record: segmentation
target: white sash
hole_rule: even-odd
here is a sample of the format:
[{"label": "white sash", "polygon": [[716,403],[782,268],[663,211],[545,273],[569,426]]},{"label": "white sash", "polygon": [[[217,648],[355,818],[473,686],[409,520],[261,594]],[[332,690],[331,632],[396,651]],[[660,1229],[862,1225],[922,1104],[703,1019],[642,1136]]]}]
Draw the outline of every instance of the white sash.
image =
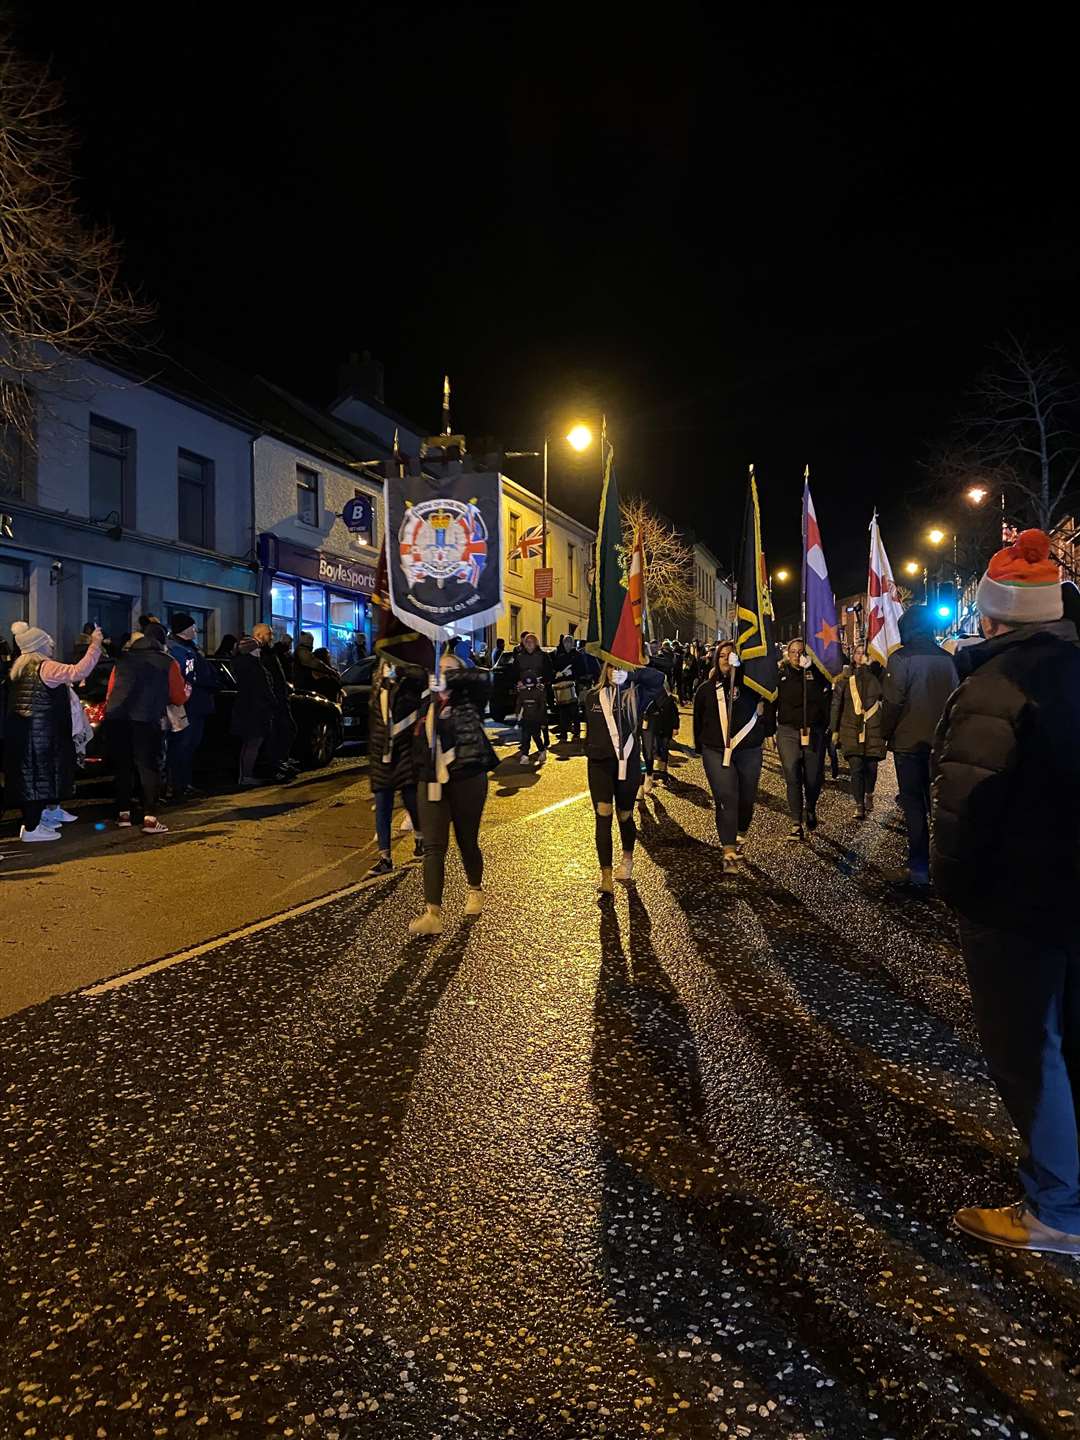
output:
[{"label": "white sash", "polygon": [[858,690],[854,670],[849,678],[849,692],[855,714],[861,721],[859,740],[859,744],[865,744],[866,738],[866,728],[868,720],[876,714],[881,704],[881,700],[876,701],[869,709],[864,711]]},{"label": "white sash", "polygon": [[729,739],[729,717],[724,688],[720,683],[715,686],[718,707],[725,746],[723,763],[726,768],[730,766],[734,750],[738,745],[754,728],[759,718],[755,709],[748,723],[739,730],[734,737]]},{"label": "white sash", "polygon": [[382,686],[380,692],[380,708],[386,736],[383,754],[383,763],[389,765],[392,759],[393,742],[402,733],[413,726],[417,720],[418,710],[415,709],[406,716],[391,724],[389,719],[390,707],[390,687]]},{"label": "white sash", "polygon": [[441,739],[438,735],[435,712],[439,702],[437,696],[432,696],[427,715],[425,728],[429,747],[434,743],[435,780],[428,782],[428,799],[433,802],[441,799],[443,785],[449,781],[449,769],[455,759],[455,750],[453,746],[445,752],[442,747]]},{"label": "white sash", "polygon": [[613,750],[618,762],[618,780],[625,780],[627,776],[628,760],[636,738],[635,727],[631,722],[627,738],[620,749],[618,727],[614,714],[611,695],[612,687],[605,686],[600,689],[599,698],[611,741]]}]

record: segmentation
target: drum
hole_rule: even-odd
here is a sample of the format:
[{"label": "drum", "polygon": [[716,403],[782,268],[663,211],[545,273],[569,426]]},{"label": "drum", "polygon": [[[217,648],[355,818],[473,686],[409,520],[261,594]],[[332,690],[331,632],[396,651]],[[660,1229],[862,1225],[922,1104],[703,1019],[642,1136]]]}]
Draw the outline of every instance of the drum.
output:
[{"label": "drum", "polygon": [[553,690],[555,703],[560,706],[576,704],[577,699],[576,688],[573,680],[562,680],[554,683]]}]

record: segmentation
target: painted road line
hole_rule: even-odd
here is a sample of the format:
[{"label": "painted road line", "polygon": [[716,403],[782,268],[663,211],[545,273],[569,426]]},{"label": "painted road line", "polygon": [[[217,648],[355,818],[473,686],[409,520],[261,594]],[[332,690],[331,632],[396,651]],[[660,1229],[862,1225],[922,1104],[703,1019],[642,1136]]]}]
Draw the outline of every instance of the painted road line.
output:
[{"label": "painted road line", "polygon": [[575,794],[552,804],[540,810],[521,817],[516,821],[511,821],[506,823],[523,823],[538,819],[587,797],[590,793],[586,790]]},{"label": "painted road line", "polygon": [[287,920],[307,914],[334,901],[352,896],[376,885],[383,877],[379,876],[356,882],[195,946],[88,987],[78,992],[81,997],[96,997],[213,951],[233,942],[261,932]]}]

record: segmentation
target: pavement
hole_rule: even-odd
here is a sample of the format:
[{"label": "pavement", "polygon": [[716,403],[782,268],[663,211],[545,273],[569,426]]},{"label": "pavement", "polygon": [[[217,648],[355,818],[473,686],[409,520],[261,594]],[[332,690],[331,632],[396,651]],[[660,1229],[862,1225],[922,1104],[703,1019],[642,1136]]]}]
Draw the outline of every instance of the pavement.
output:
[{"label": "pavement", "polygon": [[[367,785],[354,773],[250,803],[295,808],[248,818],[208,808],[160,871],[131,837],[97,860],[89,848],[39,875],[6,861],[1,901],[23,930],[1,953],[25,992],[50,995],[0,1021],[0,1228],[4,1251],[0,1306],[0,1436],[95,1437],[614,1437],[1075,1437],[1080,1410],[1080,1268],[1070,1259],[985,1249],[950,1227],[955,1207],[1014,1199],[1015,1139],[978,1054],[953,923],[937,901],[892,893],[882,872],[903,859],[891,766],[883,765],[874,820],[856,826],[845,784],[825,788],[813,841],[789,845],[776,759],[767,756],[759,808],[739,875],[723,878],[700,762],[677,752],[672,782],[643,806],[635,884],[600,902],[583,758],[556,752],[538,773],[507,760],[494,777],[484,828],[486,911],[463,921],[464,880],[456,857],[448,867],[447,932],[436,942],[409,939],[405,923],[421,908],[420,874],[407,863],[379,882],[362,881]],[[106,936],[133,913],[109,881],[124,868],[141,884],[150,917],[123,955],[74,970],[29,919],[72,907]],[[263,884],[272,863],[283,880],[330,866],[307,890]],[[246,886],[274,901],[251,907],[237,897]]]}]

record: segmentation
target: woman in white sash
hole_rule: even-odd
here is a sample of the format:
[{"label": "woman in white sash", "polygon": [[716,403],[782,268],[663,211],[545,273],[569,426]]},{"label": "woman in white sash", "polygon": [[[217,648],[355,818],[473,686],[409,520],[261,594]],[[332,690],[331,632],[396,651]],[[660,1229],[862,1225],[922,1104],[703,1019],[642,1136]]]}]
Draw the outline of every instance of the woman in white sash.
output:
[{"label": "woman in white sash", "polygon": [[632,879],[633,854],[636,837],[634,803],[641,780],[638,689],[629,671],[604,664],[599,684],[585,695],[587,778],[596,817],[595,839],[600,872],[600,893],[613,894],[613,867],[612,818],[617,817],[622,849],[621,861],[614,878],[627,883]]},{"label": "woman in white sash", "polygon": [[723,849],[722,869],[727,873],[735,870],[743,841],[751,824],[761,771],[763,741],[774,727],[773,708],[751,690],[740,685],[739,659],[731,642],[722,642],[716,649],[714,663],[695,694],[693,716],[694,748],[701,753],[706,775],[713,796],[718,836]]},{"label": "woman in white sash", "polygon": [[852,668],[835,685],[830,729],[842,749],[851,773],[852,793],[855,803],[855,819],[861,821],[872,811],[879,761],[885,757],[887,748],[882,729],[881,703],[883,691],[879,665],[867,663],[866,649],[861,645],[854,647]]}]

